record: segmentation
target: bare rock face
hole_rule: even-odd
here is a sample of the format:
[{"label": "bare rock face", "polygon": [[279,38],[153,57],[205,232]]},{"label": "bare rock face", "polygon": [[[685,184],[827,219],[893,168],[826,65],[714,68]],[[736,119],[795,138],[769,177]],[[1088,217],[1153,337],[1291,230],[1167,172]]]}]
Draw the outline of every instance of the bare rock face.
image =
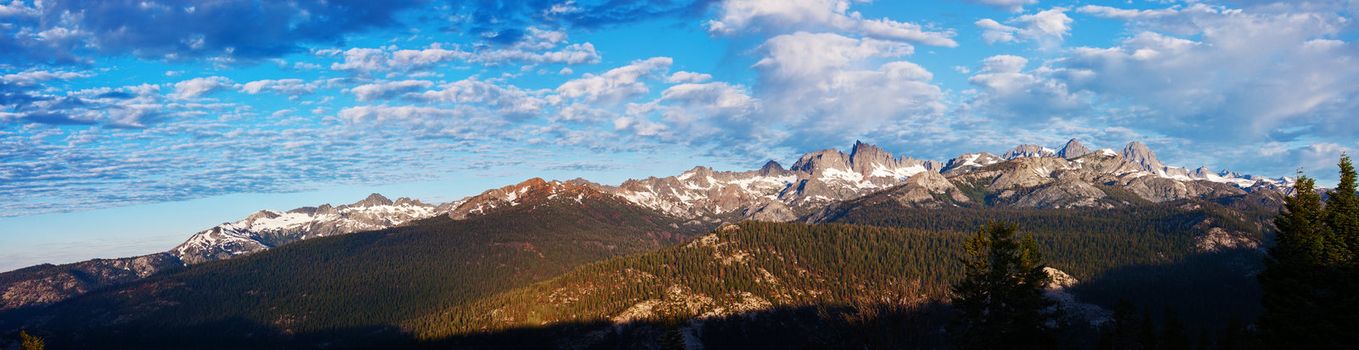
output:
[{"label": "bare rock face", "polygon": [[790,208],[782,202],[774,201],[770,201],[758,207],[752,208],[746,211],[744,216],[752,220],[776,222],[786,222],[798,219],[797,214]]},{"label": "bare rock face", "polygon": [[1219,227],[1212,227],[1201,236],[1196,237],[1196,249],[1202,252],[1214,252],[1231,249],[1260,249],[1260,242],[1239,232],[1231,232]]},{"label": "bare rock face", "polygon": [[1209,168],[1207,166],[1203,166],[1190,173],[1190,177],[1198,179],[1206,179],[1215,176],[1222,176],[1215,173]]},{"label": "bare rock face", "polygon": [[760,168],[759,173],[760,176],[781,176],[788,175],[790,172],[782,167],[778,162],[771,160],[764,165]]},{"label": "bare rock face", "polygon": [[1053,301],[1065,312],[1061,315],[1066,323],[1086,323],[1096,327],[1110,320],[1112,313],[1096,305],[1078,301],[1068,290],[1081,282],[1078,279],[1058,269],[1050,267],[1044,267],[1043,272],[1049,276],[1049,282],[1044,288],[1044,296]]},{"label": "bare rock face", "polygon": [[384,206],[394,205],[393,201],[382,195],[377,193],[373,193],[364,199],[353,204],[350,206],[361,207]]},{"label": "bare rock face", "polygon": [[935,202],[940,195],[957,202],[970,202],[970,198],[965,195],[955,185],[942,175],[934,172],[927,172],[913,176],[907,180],[906,184],[895,190],[892,195],[898,202],[909,206]]},{"label": "bare rock face", "polygon": [[650,208],[675,217],[713,219],[763,206],[778,199],[796,179],[792,171],[784,169],[776,162],[768,162],[760,170],[741,172],[716,171],[705,167],[696,167],[677,176],[658,178],[654,177],[625,181],[616,188],[609,188],[605,190],[640,206]]},{"label": "bare rock face", "polygon": [[1005,163],[1006,167],[986,171],[988,175],[992,174],[997,175],[988,187],[993,190],[997,191],[1009,189],[1033,187],[1049,183],[1055,179],[1059,171],[1068,170],[1076,168],[1069,161],[1059,158],[1018,158]]},{"label": "bare rock face", "polygon": [[1230,185],[1201,181],[1184,181],[1168,178],[1152,176],[1130,177],[1123,181],[1121,187],[1130,191],[1142,198],[1152,202],[1163,202],[1188,198],[1213,198],[1245,194],[1246,190]]},{"label": "bare rock face", "polygon": [[1005,153],[1002,158],[1009,160],[1020,158],[1045,157],[1053,157],[1057,155],[1055,151],[1039,145],[1029,144],[1023,144],[1016,147]]},{"label": "bare rock face", "polygon": [[129,282],[150,276],[164,270],[181,266],[181,262],[175,256],[165,253],[117,259],[97,259],[65,265],[40,265],[0,274],[0,311],[23,307],[44,305],[61,301],[97,289]]},{"label": "bare rock face", "polygon": [[1017,200],[1012,206],[1031,208],[1110,208],[1114,205],[1104,202],[1108,195],[1104,191],[1087,182],[1075,180],[1063,180],[1045,185]]},{"label": "bare rock face", "polygon": [[1122,152],[1122,157],[1129,162],[1140,165],[1143,170],[1153,173],[1160,174],[1164,173],[1165,165],[1160,162],[1152,150],[1144,144],[1140,142],[1134,141],[1126,145]]},{"label": "bare rock face", "polygon": [[958,174],[967,172],[1004,161],[1004,160],[989,153],[981,152],[983,153],[970,153],[961,155],[948,161],[939,172],[948,175]]},{"label": "bare rock face", "polygon": [[1068,141],[1056,154],[1059,157],[1067,159],[1075,159],[1093,153],[1092,151],[1079,141],[1074,138]]},{"label": "bare rock face", "polygon": [[676,217],[713,221],[734,216],[762,220],[794,220],[800,214],[810,213],[832,203],[854,198],[901,184],[910,176],[940,168],[939,163],[895,156],[879,147],[858,141],[847,154],[838,150],[823,150],[805,154],[787,169],[772,160],[758,170],[739,172],[716,171],[705,167],[696,167],[677,176],[626,181],[610,192],[641,206],[651,208]]}]

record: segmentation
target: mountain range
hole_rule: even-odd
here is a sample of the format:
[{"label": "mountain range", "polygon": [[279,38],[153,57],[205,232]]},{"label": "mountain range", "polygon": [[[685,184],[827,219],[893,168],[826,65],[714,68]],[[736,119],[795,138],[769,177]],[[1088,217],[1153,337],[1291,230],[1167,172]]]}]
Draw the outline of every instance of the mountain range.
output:
[{"label": "mountain range", "polygon": [[[588,187],[696,225],[748,219],[780,222],[824,220],[850,200],[870,200],[871,193],[914,206],[954,206],[977,205],[1031,208],[1114,207],[1132,205],[1110,191],[1126,191],[1142,201],[1163,202],[1188,198],[1216,198],[1268,191],[1287,193],[1290,179],[1264,179],[1232,173],[1164,166],[1144,143],[1131,142],[1119,152],[1108,149],[1091,150],[1074,138],[1057,150],[1032,144],[1019,145],[1000,156],[984,153],[964,154],[944,162],[897,156],[876,146],[856,141],[848,153],[831,149],[804,154],[788,169],[771,160],[759,169],[739,172],[721,171],[699,166],[675,176],[628,180],[617,186],[606,186],[579,179],[560,184],[570,187]],[[0,310],[59,301],[94,289],[142,278],[163,270],[250,254],[300,240],[389,228],[441,215],[460,220],[505,206],[516,206],[521,195],[546,182],[533,179],[456,201],[435,205],[408,198],[389,199],[377,193],[354,203],[335,206],[328,204],[285,211],[261,210],[238,221],[224,223],[191,235],[185,242],[167,252],[129,258],[93,260],[65,265],[40,265],[0,274]]]},{"label": "mountain range", "polygon": [[[1144,144],[1132,141],[1121,150],[1091,149],[1074,139],[1057,149],[1023,144],[1000,155],[970,152],[943,162],[899,156],[860,141],[848,151],[826,150],[807,153],[787,168],[772,160],[758,169],[733,172],[697,167],[674,176],[628,180],[614,187],[582,180],[552,181],[535,178],[448,203],[430,204],[404,197],[394,201],[377,194],[351,204],[304,207],[282,212],[265,210],[196,233],[167,252],[121,259],[99,259],[64,265],[40,265],[0,274],[0,328],[31,326],[87,336],[70,344],[128,336],[126,332],[98,335],[103,326],[122,324],[159,324],[150,320],[177,315],[234,315],[240,319],[267,320],[267,325],[235,325],[287,335],[366,324],[333,310],[308,308],[319,301],[304,297],[323,290],[350,291],[344,302],[384,306],[383,295],[424,295],[371,313],[405,330],[372,330],[384,334],[410,333],[437,339],[516,326],[616,319],[637,321],[691,313],[639,312],[632,288],[603,293],[613,306],[588,311],[599,319],[560,314],[571,309],[525,310],[503,306],[547,297],[536,283],[554,284],[558,290],[599,289],[581,284],[628,271],[691,276],[652,265],[682,254],[718,270],[751,257],[762,263],[733,273],[757,280],[790,280],[802,274],[830,277],[837,260],[800,270],[771,265],[788,254],[833,255],[851,241],[822,242],[821,250],[805,251],[800,241],[751,242],[749,227],[806,234],[826,225],[846,225],[875,241],[904,239],[928,252],[914,264],[942,258],[938,245],[955,245],[957,236],[938,232],[966,232],[988,219],[1022,222],[1058,252],[1059,274],[1071,280],[1097,278],[1135,264],[1159,264],[1235,251],[1258,253],[1271,217],[1291,188],[1290,178],[1271,179],[1167,166]],[[660,286],[654,306],[678,307],[677,300],[717,298],[693,307],[695,313],[722,311],[709,318],[778,305],[794,307],[811,299],[787,298],[788,293],[833,293],[820,301],[844,302],[853,292],[808,279],[797,289],[763,287],[718,298],[707,282]],[[911,301],[939,300],[948,275],[914,266],[895,266],[919,281]],[[1101,279],[1080,296],[1096,299],[1128,296]],[[1229,264],[1215,259],[1204,266],[1245,276],[1238,258]],[[205,303],[276,306],[227,312],[198,304]],[[880,232],[875,227],[899,227],[907,239]],[[727,245],[728,230],[746,239]],[[364,283],[334,279],[358,273]],[[819,241],[829,238],[813,234],[800,239]],[[761,226],[760,222],[776,222],[794,226]],[[1091,263],[1091,256],[1114,260]]]}]

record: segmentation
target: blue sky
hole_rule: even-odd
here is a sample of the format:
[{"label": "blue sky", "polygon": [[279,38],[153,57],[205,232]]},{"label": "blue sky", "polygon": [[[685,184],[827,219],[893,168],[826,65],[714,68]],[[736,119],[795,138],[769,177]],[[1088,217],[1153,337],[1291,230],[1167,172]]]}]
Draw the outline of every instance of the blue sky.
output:
[{"label": "blue sky", "polygon": [[698,164],[725,169],[752,169],[769,158],[788,163],[804,152],[867,141],[913,157],[942,160],[973,150],[999,153],[1021,142],[1057,146],[1073,136],[1099,147],[1119,148],[1128,141],[1146,141],[1167,163],[1271,176],[1291,175],[1300,167],[1328,183],[1338,154],[1358,147],[1359,78],[1354,1],[1072,1],[1024,0],[916,1],[778,0],[291,1],[60,1],[0,3],[0,271],[34,263],[143,254],[167,249],[197,230],[259,210],[355,201],[370,192],[444,202],[533,176],[588,179],[613,185],[627,178],[671,175]]}]

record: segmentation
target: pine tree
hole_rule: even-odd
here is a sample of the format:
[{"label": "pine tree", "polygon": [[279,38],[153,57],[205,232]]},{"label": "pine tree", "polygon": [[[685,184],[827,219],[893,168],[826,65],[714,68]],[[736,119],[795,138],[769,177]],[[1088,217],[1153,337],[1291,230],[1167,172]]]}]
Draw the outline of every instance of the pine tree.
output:
[{"label": "pine tree", "polygon": [[1321,197],[1315,193],[1315,180],[1303,176],[1295,183],[1295,195],[1285,199],[1285,208],[1275,220],[1279,232],[1266,260],[1266,269],[1259,276],[1264,294],[1263,299],[1264,312],[1260,320],[1262,339],[1271,348],[1345,348],[1359,343],[1359,337],[1353,330],[1359,328],[1359,278],[1355,263],[1354,239],[1359,235],[1359,198],[1356,194],[1356,172],[1347,154],[1340,161],[1341,179],[1335,190],[1329,192],[1323,209]]},{"label": "pine tree", "polygon": [[1356,172],[1348,154],[1341,156],[1339,164],[1340,172],[1340,180],[1334,190],[1328,192],[1328,197],[1325,210],[1326,222],[1340,241],[1343,249],[1348,250],[1349,256],[1353,256],[1353,251],[1359,247],[1359,197],[1356,193]]},{"label": "pine tree", "polygon": [[1339,162],[1340,180],[1335,189],[1329,192],[1325,210],[1327,224],[1334,233],[1326,243],[1335,256],[1329,260],[1324,273],[1324,281],[1333,293],[1334,302],[1327,306],[1326,322],[1331,323],[1340,339],[1335,339],[1333,343],[1346,344],[1352,347],[1359,347],[1359,325],[1359,194],[1356,194],[1359,178],[1348,154],[1343,154]]},{"label": "pine tree", "polygon": [[1055,339],[1047,325],[1053,317],[1047,310],[1053,303],[1044,297],[1042,292],[1050,277],[1043,270],[1036,242],[1032,236],[1017,238],[1017,225],[990,223],[964,242],[965,254],[963,260],[966,270],[963,280],[953,287],[953,303],[960,315],[954,326],[960,347],[989,349],[1000,348],[1021,349],[1030,348],[1050,348],[1055,346]]},{"label": "pine tree", "polygon": [[1314,337],[1308,336],[1313,330],[1308,326],[1309,320],[1323,311],[1317,294],[1321,262],[1329,259],[1324,238],[1330,234],[1325,224],[1321,198],[1315,191],[1315,180],[1301,175],[1294,185],[1295,194],[1285,199],[1284,209],[1275,221],[1279,231],[1274,244],[1265,260],[1266,269],[1259,276],[1264,294],[1263,299],[1264,312],[1260,320],[1264,340],[1273,347],[1285,347],[1319,344],[1307,344]]}]

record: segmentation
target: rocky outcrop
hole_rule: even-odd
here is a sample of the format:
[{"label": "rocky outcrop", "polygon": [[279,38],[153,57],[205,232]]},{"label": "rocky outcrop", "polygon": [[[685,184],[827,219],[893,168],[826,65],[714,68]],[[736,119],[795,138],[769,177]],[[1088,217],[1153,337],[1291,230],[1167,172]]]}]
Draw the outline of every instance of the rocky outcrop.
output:
[{"label": "rocky outcrop", "polygon": [[950,160],[939,170],[946,175],[963,173],[994,164],[999,163],[1004,160],[989,153],[981,152],[983,153],[970,153],[961,155]]},{"label": "rocky outcrop", "polygon": [[935,171],[941,167],[940,163],[895,156],[879,147],[857,141],[848,154],[837,150],[823,150],[805,154],[787,169],[772,160],[757,170],[741,172],[716,171],[705,167],[697,167],[676,176],[626,181],[610,192],[639,205],[679,217],[715,222],[729,218],[787,221],[835,202],[851,199],[901,184],[913,175]]},{"label": "rocky outcrop", "polygon": [[1017,198],[1012,205],[1016,207],[1033,208],[1110,208],[1116,205],[1105,201],[1108,196],[1105,192],[1094,185],[1083,181],[1073,180],[1062,180],[1042,186],[1031,192]]},{"label": "rocky outcrop", "polygon": [[1092,151],[1079,141],[1074,138],[1068,141],[1056,154],[1056,156],[1067,159],[1075,159],[1093,153]]},{"label": "rocky outcrop", "polygon": [[1140,142],[1134,141],[1126,145],[1121,154],[1124,160],[1139,165],[1141,169],[1155,174],[1164,174],[1165,169],[1165,165],[1160,162],[1148,146]]},{"label": "rocky outcrop", "polygon": [[1084,323],[1093,326],[1098,326],[1111,319],[1112,313],[1096,305],[1079,301],[1069,290],[1081,282],[1078,279],[1058,269],[1050,267],[1044,267],[1043,272],[1049,276],[1049,282],[1044,288],[1044,296],[1056,303],[1055,308],[1059,308],[1063,312],[1058,316],[1063,318],[1062,322],[1070,324],[1077,323]]},{"label": "rocky outcrop", "polygon": [[1002,158],[1009,160],[1020,158],[1045,157],[1053,157],[1057,155],[1055,151],[1039,145],[1029,144],[1023,144],[1016,147],[1005,153]]},{"label": "rocky outcrop", "polygon": [[945,198],[959,203],[971,202],[969,198],[951,182],[941,174],[930,172],[914,175],[902,186],[892,192],[891,196],[904,205],[913,206],[928,203],[943,203],[938,199]]},{"label": "rocky outcrop", "polygon": [[177,257],[167,253],[159,253],[143,256],[115,259],[97,259],[62,265],[40,265],[0,274],[0,311],[24,307],[46,305],[81,295],[93,290],[126,283],[145,278],[165,270],[183,266]]}]

